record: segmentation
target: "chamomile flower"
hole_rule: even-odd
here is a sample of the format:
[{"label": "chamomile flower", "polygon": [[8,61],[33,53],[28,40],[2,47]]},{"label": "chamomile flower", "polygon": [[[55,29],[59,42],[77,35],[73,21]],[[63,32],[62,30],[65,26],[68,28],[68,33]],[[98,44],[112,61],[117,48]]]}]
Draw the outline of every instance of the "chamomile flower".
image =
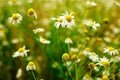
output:
[{"label": "chamomile flower", "polygon": [[96,3],[92,1],[93,2],[87,1],[86,4],[89,8],[90,7],[94,6],[93,7],[98,5]]},{"label": "chamomile flower", "polygon": [[69,37],[68,36],[65,40],[66,45],[67,44],[69,44],[73,43],[71,38]]},{"label": "chamomile flower", "polygon": [[37,28],[32,31],[36,34],[37,33],[44,32],[44,29],[42,28]]},{"label": "chamomile flower", "polygon": [[48,40],[42,37],[40,37],[39,41],[42,43],[46,44],[50,44],[51,41]]},{"label": "chamomile flower", "polygon": [[62,16],[58,17],[60,18],[53,18],[51,19],[56,21],[55,24],[54,24],[57,29],[61,26],[61,27],[65,27],[65,22],[63,21],[64,17]]},{"label": "chamomile flower", "polygon": [[26,71],[32,70],[36,70],[36,64],[35,66],[34,62],[30,61],[27,66],[26,69]]},{"label": "chamomile flower", "polygon": [[103,53],[107,53],[112,56],[112,55],[116,55],[119,54],[119,50],[115,49],[112,47],[107,47],[109,48],[104,48],[104,49]]},{"label": "chamomile flower", "polygon": [[34,19],[37,19],[37,15],[34,9],[33,8],[29,8],[31,9],[28,9],[27,14],[28,16],[32,16],[36,18]]},{"label": "chamomile flower", "polygon": [[90,53],[91,55],[90,49],[89,48],[85,48],[82,52],[82,54],[85,54],[83,55],[88,56]]},{"label": "chamomile flower", "polygon": [[71,28],[75,23],[73,12],[69,13],[68,14],[67,10],[65,14],[63,14],[64,18],[64,22],[67,28]]},{"label": "chamomile flower", "polygon": [[108,59],[105,57],[101,58],[100,58],[97,64],[98,65],[106,67],[109,67],[110,66],[110,62],[109,59]]},{"label": "chamomile flower", "polygon": [[22,3],[18,0],[9,0],[8,3],[10,5],[15,5],[13,4],[19,5]]},{"label": "chamomile flower", "polygon": [[24,45],[23,47],[18,49],[18,51],[16,51],[13,55],[14,59],[16,57],[22,56],[21,57],[27,56],[27,52],[29,52],[29,50],[26,50]]},{"label": "chamomile flower", "polygon": [[12,16],[8,18],[9,22],[13,24],[20,23],[22,21],[22,17],[19,13],[16,13],[12,14]]},{"label": "chamomile flower", "polygon": [[99,57],[98,56],[95,52],[91,52],[89,55],[89,59],[90,59],[94,62],[95,62],[99,61]]},{"label": "chamomile flower", "polygon": [[96,21],[88,20],[84,20],[83,23],[87,26],[95,30],[98,28],[96,27],[100,27],[100,24],[95,22]]}]

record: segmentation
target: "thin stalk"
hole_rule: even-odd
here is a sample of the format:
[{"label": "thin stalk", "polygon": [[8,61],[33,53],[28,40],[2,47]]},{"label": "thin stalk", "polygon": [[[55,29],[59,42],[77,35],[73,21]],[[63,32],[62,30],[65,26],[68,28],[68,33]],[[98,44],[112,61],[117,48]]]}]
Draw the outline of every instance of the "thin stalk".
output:
[{"label": "thin stalk", "polygon": [[78,80],[78,75],[77,68],[77,64],[76,62],[75,66],[76,78],[76,80]]},{"label": "thin stalk", "polygon": [[32,74],[34,78],[34,80],[37,80],[33,71],[32,69]]}]

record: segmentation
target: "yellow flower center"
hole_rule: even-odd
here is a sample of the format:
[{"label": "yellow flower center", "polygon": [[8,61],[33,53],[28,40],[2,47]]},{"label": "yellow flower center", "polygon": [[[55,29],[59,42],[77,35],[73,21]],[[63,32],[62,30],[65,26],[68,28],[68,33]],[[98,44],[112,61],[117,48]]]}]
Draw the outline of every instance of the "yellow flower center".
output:
[{"label": "yellow flower center", "polygon": [[99,62],[105,66],[105,67],[109,67],[110,66],[110,62],[106,61],[101,61]]},{"label": "yellow flower center", "polygon": [[13,20],[17,20],[19,18],[18,14],[13,14],[12,16]]},{"label": "yellow flower center", "polygon": [[28,15],[33,15],[35,13],[34,9],[30,8],[29,10],[28,8]]},{"label": "yellow flower center", "polygon": [[69,60],[69,54],[68,53],[64,53],[62,56],[62,59],[65,60]]},{"label": "yellow flower center", "polygon": [[59,22],[61,22],[64,21],[60,18],[59,17],[57,21]]},{"label": "yellow flower center", "polygon": [[31,61],[27,64],[30,66],[33,66],[34,64],[35,63]]},{"label": "yellow flower center", "polygon": [[95,56],[97,54],[95,52],[91,52],[93,53],[91,54]]},{"label": "yellow flower center", "polygon": [[19,48],[18,51],[19,52],[21,53],[25,51],[24,50],[23,48]]},{"label": "yellow flower center", "polygon": [[89,74],[85,74],[85,78],[90,78],[90,75]]},{"label": "yellow flower center", "polygon": [[18,1],[16,0],[10,0],[14,3],[16,3]]},{"label": "yellow flower center", "polygon": [[111,51],[116,50],[112,47],[107,48]]},{"label": "yellow flower center", "polygon": [[70,22],[72,21],[72,16],[68,15],[67,14],[66,19],[69,23]]},{"label": "yellow flower center", "polygon": [[107,75],[103,75],[102,78],[102,80],[108,80],[108,76]]},{"label": "yellow flower center", "polygon": [[91,28],[93,25],[94,27],[94,22],[92,20],[90,23]]},{"label": "yellow flower center", "polygon": [[85,48],[86,51],[90,51],[90,49],[89,48]]}]

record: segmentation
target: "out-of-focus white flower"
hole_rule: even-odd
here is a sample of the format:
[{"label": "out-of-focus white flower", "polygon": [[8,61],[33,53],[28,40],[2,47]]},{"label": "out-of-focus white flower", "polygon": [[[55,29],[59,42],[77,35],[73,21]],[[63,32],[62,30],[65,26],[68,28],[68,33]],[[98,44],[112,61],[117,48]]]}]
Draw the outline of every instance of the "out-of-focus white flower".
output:
[{"label": "out-of-focus white flower", "polygon": [[118,6],[119,8],[120,6],[120,2],[114,1],[114,4]]},{"label": "out-of-focus white flower", "polygon": [[104,70],[102,73],[102,75],[105,75],[110,76],[110,72],[108,70]]},{"label": "out-of-focus white flower", "polygon": [[22,69],[20,67],[17,72],[16,77],[17,79],[21,77],[22,75]]},{"label": "out-of-focus white flower", "polygon": [[94,6],[98,6],[97,5],[96,3],[92,1],[93,2],[87,1],[86,4],[88,7]]},{"label": "out-of-focus white flower", "polygon": [[93,29],[96,30],[98,26],[99,28],[100,26],[100,24],[95,22],[96,21],[88,20],[84,20],[83,23],[84,24],[87,26],[88,26]]},{"label": "out-of-focus white flower", "polygon": [[91,76],[87,73],[86,73],[83,78],[82,80],[92,80]]},{"label": "out-of-focus white flower", "polygon": [[42,43],[46,44],[50,44],[51,41],[48,40],[40,36],[39,42],[40,41]]},{"label": "out-of-focus white flower", "polygon": [[115,49],[112,47],[107,47],[109,48],[104,48],[104,49],[103,53],[107,53],[112,56],[112,55],[116,55],[119,54],[119,50]]},{"label": "out-of-focus white flower", "polygon": [[98,65],[106,67],[109,67],[110,66],[110,62],[109,59],[108,59],[105,57],[101,58],[100,58],[97,64]]},{"label": "out-of-focus white flower", "polygon": [[36,64],[35,66],[34,62],[30,61],[27,66],[26,69],[26,71],[32,70],[36,70]]},{"label": "out-of-focus white flower", "polygon": [[27,14],[28,16],[32,16],[36,18],[34,19],[37,19],[37,15],[34,9],[33,8],[29,8],[31,9],[28,9]]},{"label": "out-of-focus white flower", "polygon": [[22,3],[18,0],[9,0],[8,3],[10,5],[20,5]]},{"label": "out-of-focus white flower", "polygon": [[91,55],[90,49],[89,48],[85,48],[82,52],[82,54],[85,54],[83,55],[88,56],[90,53]]},{"label": "out-of-focus white flower", "polygon": [[29,50],[26,50],[24,45],[23,47],[18,49],[18,51],[16,51],[13,55],[13,57],[17,57],[21,56],[22,57],[27,56],[27,52],[29,52]]},{"label": "out-of-focus white flower", "polygon": [[92,51],[89,55],[89,59],[90,59],[94,62],[100,61],[99,60],[99,58],[97,54],[93,52]]},{"label": "out-of-focus white flower", "polygon": [[76,52],[75,53],[79,52],[79,49],[77,48],[70,48],[71,53],[72,52]]},{"label": "out-of-focus white flower", "polygon": [[44,29],[42,28],[37,28],[32,31],[36,34],[37,33],[44,32]]},{"label": "out-of-focus white flower", "polygon": [[110,62],[117,62],[115,63],[120,62],[120,57],[118,56],[113,56],[115,57],[110,58]]},{"label": "out-of-focus white flower", "polygon": [[65,40],[66,45],[67,44],[69,44],[73,43],[70,37],[67,37]]},{"label": "out-of-focus white flower", "polygon": [[19,13],[16,13],[12,14],[12,16],[8,18],[9,22],[13,24],[20,23],[22,21],[22,17]]}]

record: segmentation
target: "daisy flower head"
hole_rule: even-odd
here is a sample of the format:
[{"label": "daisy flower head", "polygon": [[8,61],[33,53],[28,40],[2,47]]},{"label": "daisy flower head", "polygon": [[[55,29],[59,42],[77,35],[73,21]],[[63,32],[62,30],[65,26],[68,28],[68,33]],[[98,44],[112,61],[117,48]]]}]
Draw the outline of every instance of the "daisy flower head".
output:
[{"label": "daisy flower head", "polygon": [[112,47],[107,47],[109,48],[104,48],[104,49],[103,53],[107,53],[112,56],[112,55],[116,55],[119,54],[119,50],[115,49]]},{"label": "daisy flower head", "polygon": [[12,16],[8,18],[9,22],[13,24],[20,23],[22,21],[22,17],[19,13],[16,13],[12,14]]},{"label": "daisy flower head", "polygon": [[88,56],[90,53],[91,55],[90,48],[85,48],[82,52],[83,55]]},{"label": "daisy flower head", "polygon": [[75,23],[73,12],[69,13],[68,14],[67,10],[65,14],[63,14],[64,18],[64,22],[66,27],[69,28],[71,28]]},{"label": "daisy flower head", "polygon": [[16,77],[17,79],[21,77],[22,75],[22,69],[20,67],[17,72]]},{"label": "daisy flower head", "polygon": [[68,61],[70,58],[69,54],[68,53],[64,53],[62,56],[62,60],[64,61]]},{"label": "daisy flower head", "polygon": [[71,38],[69,37],[68,36],[65,40],[66,45],[67,44],[69,44],[73,43]]},{"label": "daisy flower head", "polygon": [[40,36],[40,37],[39,41],[44,44],[50,44],[52,42],[48,40]]},{"label": "daisy flower head", "polygon": [[110,67],[110,63],[109,59],[108,59],[105,57],[101,58],[100,58],[97,64],[101,66],[108,67]]},{"label": "daisy flower head", "polygon": [[26,50],[24,45],[23,47],[18,49],[18,51],[17,51],[13,54],[13,58],[21,56],[22,57],[27,56],[27,54],[29,51],[30,50]]},{"label": "daisy flower head", "polygon": [[36,64],[35,66],[34,62],[30,61],[27,66],[26,69],[26,71],[32,70],[36,70]]},{"label": "daisy flower head", "polygon": [[37,15],[34,9],[33,8],[29,8],[27,12],[27,15],[30,16],[36,17],[34,18],[37,19]]},{"label": "daisy flower head", "polygon": [[89,27],[95,30],[99,27],[100,27],[100,24],[95,22],[96,21],[88,20],[84,20],[83,23],[84,24]]},{"label": "daisy flower head", "polygon": [[36,34],[37,33],[44,32],[44,29],[42,28],[37,28],[32,31]]},{"label": "daisy flower head", "polygon": [[10,5],[15,5],[13,4],[19,5],[22,3],[18,0],[9,0],[8,3]]},{"label": "daisy flower head", "polygon": [[89,55],[89,59],[90,59],[94,62],[95,62],[99,61],[99,57],[98,56],[95,52],[91,52]]},{"label": "daisy flower head", "polygon": [[86,4],[89,8],[92,7],[94,7],[98,5],[96,3],[92,1],[93,2],[87,1]]},{"label": "daisy flower head", "polygon": [[53,18],[51,19],[56,21],[55,24],[54,24],[57,29],[60,27],[65,27],[65,24],[63,20],[64,18],[65,17],[61,16],[58,18]]}]

